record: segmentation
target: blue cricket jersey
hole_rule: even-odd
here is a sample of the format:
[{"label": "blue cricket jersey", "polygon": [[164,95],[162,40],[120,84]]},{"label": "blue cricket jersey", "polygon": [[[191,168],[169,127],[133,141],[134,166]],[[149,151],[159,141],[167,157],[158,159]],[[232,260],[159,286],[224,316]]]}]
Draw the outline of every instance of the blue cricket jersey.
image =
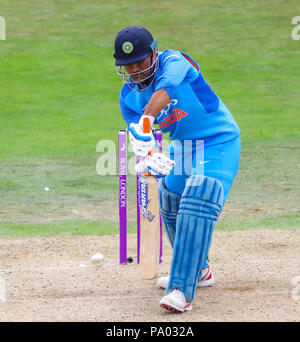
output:
[{"label": "blue cricket jersey", "polygon": [[122,88],[119,99],[121,112],[128,126],[132,123],[137,123],[143,113],[144,109],[154,92],[160,89],[164,89],[168,94],[170,98],[170,103],[156,116],[155,123],[159,125],[163,133],[170,133],[169,140],[205,140],[206,146],[227,142],[239,136],[239,128],[230,112],[218,96],[213,91],[207,83],[204,78],[197,63],[189,56],[182,52],[171,50],[166,50],[159,53],[159,66],[153,82],[150,87],[140,92],[135,91],[126,84]]}]

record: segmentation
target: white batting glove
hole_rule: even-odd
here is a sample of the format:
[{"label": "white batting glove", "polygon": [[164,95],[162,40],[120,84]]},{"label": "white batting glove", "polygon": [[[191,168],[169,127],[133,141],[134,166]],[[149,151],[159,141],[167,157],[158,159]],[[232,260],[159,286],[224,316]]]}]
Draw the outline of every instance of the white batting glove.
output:
[{"label": "white batting glove", "polygon": [[162,153],[152,153],[151,155],[147,155],[147,157],[146,158],[135,165],[135,170],[138,174],[139,173],[147,171],[148,172],[152,175],[158,177],[158,178],[163,177],[169,174],[173,168],[175,164],[175,162],[166,156]]},{"label": "white batting glove", "polygon": [[143,119],[146,117],[150,119],[151,127],[155,119],[154,117],[150,116],[143,115],[140,119],[139,123],[135,124],[131,122],[129,129],[129,138],[132,145],[133,152],[138,156],[144,157],[147,156],[148,152],[152,150],[155,145],[155,139],[152,130],[148,133],[144,133],[143,130]]}]

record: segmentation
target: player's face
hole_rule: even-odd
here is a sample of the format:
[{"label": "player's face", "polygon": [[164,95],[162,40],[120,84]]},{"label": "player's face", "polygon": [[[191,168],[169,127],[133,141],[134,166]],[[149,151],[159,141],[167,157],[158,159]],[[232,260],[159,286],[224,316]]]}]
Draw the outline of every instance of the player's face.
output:
[{"label": "player's face", "polygon": [[139,83],[144,81],[150,76],[152,71],[150,67],[151,61],[151,57],[149,56],[144,60],[140,62],[127,65],[125,65],[125,68],[127,72],[134,82],[135,82]]},{"label": "player's face", "polygon": [[[154,48],[152,55],[140,62],[126,65],[117,66],[117,73],[122,79],[124,83],[129,85],[129,87],[137,91],[143,91],[149,87],[153,83],[155,74],[158,69],[159,65],[159,59],[158,54]],[[139,87],[135,86],[139,84]]]}]

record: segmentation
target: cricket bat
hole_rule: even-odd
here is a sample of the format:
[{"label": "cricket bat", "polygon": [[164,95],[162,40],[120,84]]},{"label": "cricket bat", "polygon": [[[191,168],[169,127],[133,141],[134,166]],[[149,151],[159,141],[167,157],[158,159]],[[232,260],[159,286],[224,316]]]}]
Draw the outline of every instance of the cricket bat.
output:
[{"label": "cricket bat", "polygon": [[[157,181],[156,177],[153,176],[146,172],[140,178],[140,211],[141,209],[140,218],[141,216],[140,225],[140,254],[139,273],[142,279],[151,279],[157,276],[159,264],[160,252],[160,218],[158,194]],[[145,133],[149,133],[151,129],[150,120],[147,118],[144,119],[143,128]]]}]

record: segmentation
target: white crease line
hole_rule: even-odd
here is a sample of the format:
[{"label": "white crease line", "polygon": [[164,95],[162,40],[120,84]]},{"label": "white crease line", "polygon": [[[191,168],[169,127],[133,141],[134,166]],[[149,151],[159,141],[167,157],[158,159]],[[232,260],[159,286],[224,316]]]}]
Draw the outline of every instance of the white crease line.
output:
[{"label": "white crease line", "polygon": [[[31,272],[37,271],[41,271],[54,270],[54,271],[58,270],[73,269],[78,269],[93,268],[96,270],[109,268],[110,270],[112,266],[116,267],[115,269],[117,272],[117,267],[126,267],[125,265],[121,265],[112,263],[105,263],[107,264],[93,265],[88,265],[82,264],[70,266],[45,267],[27,268],[12,268],[0,269],[0,272],[16,272],[33,271]],[[128,265],[128,268],[133,266],[137,264],[130,264],[132,265]]]},{"label": "white crease line", "polygon": [[[143,299],[157,299],[157,297],[155,296],[107,296],[103,297],[77,297],[55,298],[37,298],[17,300],[12,300],[0,301],[0,305],[5,303],[10,304],[15,304],[37,302],[57,302],[80,301],[98,301],[111,300],[134,299],[138,300]],[[290,291],[263,291],[257,290],[259,291],[253,291],[252,295],[262,294],[265,295],[281,295],[285,294],[286,295],[290,295]],[[244,292],[242,292],[241,295],[244,295]],[[249,293],[246,294],[249,295]]]},{"label": "white crease line", "polygon": [[49,267],[31,268],[14,268],[0,269],[0,272],[10,272],[14,271],[14,272],[33,271],[55,270],[75,269],[82,268],[87,268],[92,267],[87,265],[81,266],[80,265],[76,266],[72,265],[74,266],[67,266]]},{"label": "white crease line", "polygon": [[17,300],[12,300],[0,301],[0,306],[2,302],[3,303],[15,304],[20,303],[41,302],[60,302],[60,301],[64,302],[77,300],[82,301],[98,301],[109,300],[132,299],[156,299],[156,297],[154,296],[107,296],[105,297],[77,297],[57,298],[37,298]]},{"label": "white crease line", "polygon": [[246,260],[241,262],[246,263],[279,263],[277,262],[281,263],[292,262],[296,262],[300,263],[300,259],[258,259],[256,260]]},{"label": "white crease line", "polygon": [[[236,260],[230,259],[229,263],[265,263],[269,262],[273,263],[284,262],[299,262],[300,264],[300,259],[295,259],[297,258],[292,259],[288,258],[282,259],[259,259],[247,260],[239,259],[241,260]],[[216,264],[220,262],[221,261],[219,258],[218,260],[214,260]],[[228,263],[228,260],[223,259],[224,263]],[[213,264],[213,259],[212,262]]]},{"label": "white crease line", "polygon": [[[0,272],[16,272],[33,271],[31,272],[38,271],[43,271],[54,270],[52,271],[61,270],[71,269],[90,268],[100,269],[103,268],[111,268],[111,266],[120,267],[126,267],[126,265],[112,264],[113,263],[105,264],[97,266],[81,264],[70,266],[45,267],[29,268],[14,268],[0,269]],[[300,259],[290,259],[287,258],[283,259],[265,259],[243,260],[230,260],[230,264],[237,263],[265,263],[272,262],[270,263],[287,262],[285,261],[294,262],[299,262],[300,264]],[[132,265],[127,265],[128,268],[134,266],[136,266],[136,264],[130,264]],[[221,262],[220,258],[219,260],[215,260],[216,265],[217,264]],[[227,260],[223,260],[221,261],[227,262]],[[117,268],[114,270],[117,272]],[[212,263],[214,262],[213,260]]]},{"label": "white crease line", "polygon": [[266,295],[276,295],[287,294],[291,294],[291,291],[269,291],[271,292],[265,291],[258,291],[255,293]]}]

